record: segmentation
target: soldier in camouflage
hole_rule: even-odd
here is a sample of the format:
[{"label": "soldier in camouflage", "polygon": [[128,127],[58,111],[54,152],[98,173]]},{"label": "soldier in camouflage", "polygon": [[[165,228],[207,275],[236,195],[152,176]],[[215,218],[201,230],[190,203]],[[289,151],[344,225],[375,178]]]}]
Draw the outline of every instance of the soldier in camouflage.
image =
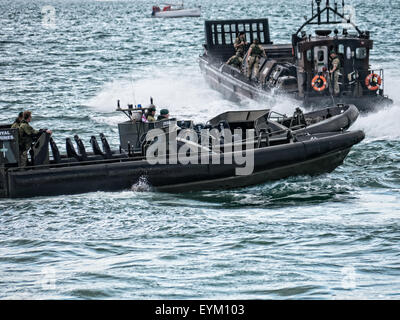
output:
[{"label": "soldier in camouflage", "polygon": [[234,48],[236,52],[236,55],[243,57],[244,55],[245,45],[246,47],[247,43],[245,39],[245,34],[244,32],[240,32],[238,36],[235,40],[234,44]]},{"label": "soldier in camouflage", "polygon": [[226,64],[231,65],[235,67],[240,69],[242,65],[243,59],[243,58],[237,55],[235,55],[231,57],[226,63]]},{"label": "soldier in camouflage", "polygon": [[230,57],[226,64],[235,66],[236,67],[240,69],[242,65],[244,53],[245,45],[246,47],[247,43],[245,39],[245,34],[244,32],[240,32],[234,43],[234,48],[236,52],[232,57]]},{"label": "soldier in camouflage", "polygon": [[20,112],[11,127],[11,129],[19,129],[20,124],[23,119],[23,112]]},{"label": "soldier in camouflage", "polygon": [[[25,111],[23,114],[23,119],[19,126],[19,138],[20,160],[20,166],[24,168],[27,164],[28,154],[28,150],[30,149],[33,142],[38,136],[42,132],[32,128],[29,123],[32,119],[32,115],[30,111]],[[53,134],[51,130],[44,131],[49,134]]]},{"label": "soldier in camouflage", "polygon": [[259,41],[257,38],[253,40],[253,44],[250,47],[247,58],[247,60],[248,70],[247,75],[250,80],[254,68],[255,77],[257,77],[259,72],[259,64],[261,56],[267,57],[266,56],[265,51],[259,43]]},{"label": "soldier in camouflage", "polygon": [[335,96],[339,95],[340,91],[339,82],[340,66],[341,67],[340,59],[337,55],[335,51],[332,51],[330,56],[332,60],[331,62],[332,66],[332,67],[331,71],[330,69],[331,81],[333,81],[334,93]]},{"label": "soldier in camouflage", "polygon": [[146,116],[147,122],[152,122],[156,121],[155,115],[156,113],[156,107],[152,104],[151,104],[148,109]]}]

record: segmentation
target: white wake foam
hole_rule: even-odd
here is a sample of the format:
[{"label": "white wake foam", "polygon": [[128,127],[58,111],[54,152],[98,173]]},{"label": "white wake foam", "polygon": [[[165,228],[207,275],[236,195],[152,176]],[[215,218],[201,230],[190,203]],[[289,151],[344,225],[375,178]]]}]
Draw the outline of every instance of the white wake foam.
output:
[{"label": "white wake foam", "polygon": [[394,140],[400,138],[400,79],[393,74],[387,73],[385,79],[385,93],[394,101],[393,105],[385,107],[379,111],[360,116],[352,128],[355,129],[362,129],[366,134],[367,140],[386,139]]},{"label": "white wake foam", "polygon": [[[221,94],[209,87],[197,67],[184,67],[176,68],[168,67],[161,70],[153,68],[143,72],[143,76],[137,76],[133,81],[131,75],[119,80],[106,84],[99,93],[84,104],[104,113],[98,116],[99,121],[113,125],[124,119],[124,116],[115,114],[107,116],[106,113],[115,111],[118,98],[122,107],[126,107],[128,103],[139,104],[146,107],[150,102],[150,97],[153,97],[155,105],[160,109],[165,108],[169,109],[171,117],[175,117],[179,119],[192,119],[198,122],[203,122],[222,112],[230,110],[270,108],[281,113],[292,114],[298,102],[283,96],[275,96],[265,102],[259,102],[248,99],[243,99],[239,102],[233,102],[226,99]],[[400,89],[400,79],[390,75],[385,78],[386,92],[394,101],[394,105],[373,113],[361,115],[352,128],[364,130],[368,139],[396,139],[400,137]]]}]

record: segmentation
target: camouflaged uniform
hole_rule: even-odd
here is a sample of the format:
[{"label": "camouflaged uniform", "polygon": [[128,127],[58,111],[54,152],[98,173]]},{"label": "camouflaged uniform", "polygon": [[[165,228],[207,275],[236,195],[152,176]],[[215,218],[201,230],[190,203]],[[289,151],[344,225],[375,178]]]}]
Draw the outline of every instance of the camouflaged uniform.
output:
[{"label": "camouflaged uniform", "polygon": [[243,57],[244,55],[245,40],[240,38],[241,37],[237,37],[235,40],[234,44],[234,48],[236,52],[236,55],[240,57]]},{"label": "camouflaged uniform", "polygon": [[23,167],[27,165],[28,151],[30,148],[32,144],[34,139],[39,133],[39,131],[32,128],[26,120],[22,120],[19,126],[19,138],[20,160],[20,166]]},{"label": "camouflaged uniform", "polygon": [[243,58],[237,55],[235,55],[231,57],[227,62],[228,65],[231,65],[236,67],[240,69],[242,65],[243,59]]},{"label": "camouflaged uniform", "polygon": [[333,77],[334,94],[337,95],[340,93],[339,80],[340,69],[341,65],[339,57],[336,56],[332,61],[332,69],[336,67],[336,68],[332,75]]},{"label": "camouflaged uniform", "polygon": [[147,116],[147,121],[149,122],[153,122],[157,120],[150,114]]},{"label": "camouflaged uniform", "polygon": [[236,52],[235,55],[231,56],[227,62],[225,62],[229,65],[232,65],[240,69],[242,65],[243,60],[245,43],[245,39],[241,39],[240,37],[241,36],[237,37],[234,43],[234,48]]},{"label": "camouflaged uniform", "polygon": [[20,123],[21,123],[18,118],[14,121],[14,122],[11,127],[11,129],[19,129]]},{"label": "camouflaged uniform", "polygon": [[250,47],[251,51],[251,54],[248,61],[248,70],[247,75],[250,79],[254,68],[255,76],[256,78],[259,72],[259,64],[261,56],[266,56],[266,55],[263,48],[258,44],[253,43]]}]

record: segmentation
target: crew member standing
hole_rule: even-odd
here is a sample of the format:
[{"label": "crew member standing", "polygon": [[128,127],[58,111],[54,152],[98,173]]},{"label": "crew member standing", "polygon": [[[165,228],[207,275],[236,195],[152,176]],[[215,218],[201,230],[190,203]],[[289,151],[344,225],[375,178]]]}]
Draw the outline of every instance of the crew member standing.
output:
[{"label": "crew member standing", "polygon": [[236,56],[237,55],[243,58],[244,54],[245,47],[247,44],[246,40],[245,39],[245,34],[242,30],[242,32],[240,32],[238,36],[235,40],[234,44],[234,48],[236,52]]},{"label": "crew member standing", "polygon": [[146,118],[147,122],[152,122],[156,121],[155,117],[156,111],[156,107],[153,105],[151,105],[148,109],[148,111],[146,115]]},{"label": "crew member standing", "polygon": [[[32,119],[32,115],[31,111],[24,111],[23,115],[23,119],[20,124],[19,129],[19,138],[20,160],[20,166],[24,168],[27,164],[28,154],[28,150],[30,149],[34,139],[38,137],[40,131],[36,130],[32,128],[29,123],[30,123]],[[46,130],[46,133],[52,134],[52,130]]]},{"label": "crew member standing", "polygon": [[333,79],[334,94],[335,96],[339,95],[340,91],[339,84],[339,77],[341,64],[340,63],[340,59],[337,55],[335,51],[332,51],[330,56],[332,60],[331,65],[332,63],[332,69],[330,70],[331,80],[332,81]]},{"label": "crew member standing", "polygon": [[265,51],[259,43],[259,41],[256,37],[253,41],[253,43],[250,47],[247,58],[248,70],[248,71],[247,75],[250,81],[253,70],[254,68],[255,77],[257,77],[259,72],[259,64],[261,56],[267,57],[266,56]]},{"label": "crew member standing", "polygon": [[20,124],[23,119],[23,112],[20,112],[11,127],[13,129],[19,129]]},{"label": "crew member standing", "polygon": [[234,47],[236,54],[229,58],[229,59],[226,63],[226,64],[235,66],[236,67],[240,69],[242,65],[245,47],[247,43],[245,39],[245,34],[244,32],[240,32],[234,43]]},{"label": "crew member standing", "polygon": [[160,111],[160,115],[158,116],[157,121],[165,120],[169,119],[169,110],[167,109],[161,109]]}]

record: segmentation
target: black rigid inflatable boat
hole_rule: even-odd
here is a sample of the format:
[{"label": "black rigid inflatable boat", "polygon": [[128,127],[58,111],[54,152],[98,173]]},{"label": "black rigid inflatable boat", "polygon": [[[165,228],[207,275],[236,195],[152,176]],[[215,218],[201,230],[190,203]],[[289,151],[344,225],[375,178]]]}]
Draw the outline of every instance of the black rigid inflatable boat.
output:
[{"label": "black rigid inflatable boat", "polygon": [[[70,139],[66,140],[66,154],[61,154],[53,139],[44,132],[32,147],[30,165],[24,168],[19,167],[18,135],[16,131],[8,126],[0,126],[0,197],[16,198],[21,197],[49,196],[100,191],[114,191],[130,189],[134,184],[143,179],[155,190],[169,192],[181,192],[241,187],[296,175],[313,175],[330,172],[343,163],[351,147],[364,139],[364,133],[360,131],[343,131],[354,121],[353,106],[339,106],[331,109],[327,120],[323,109],[314,114],[305,114],[304,118],[310,122],[290,130],[292,118],[280,116],[274,118],[274,114],[268,110],[226,112],[212,119],[206,124],[195,124],[191,121],[179,121],[172,119],[149,123],[139,121],[142,110],[132,109],[118,109],[126,114],[130,119],[119,124],[120,149],[116,151],[111,149],[105,136],[101,135],[103,148],[100,148],[94,136],[90,141],[93,150],[89,153],[77,135],[74,139],[79,150],[76,151]],[[191,143],[191,149],[205,150],[208,163],[204,163],[204,153],[190,153],[187,159],[193,160],[188,164],[176,163],[169,161],[175,154],[167,153],[167,164],[150,164],[146,152],[158,139],[145,139],[154,128],[169,135],[173,132],[178,135],[179,147],[185,146],[186,139],[179,139],[179,134],[188,130],[197,134],[199,140]],[[231,147],[241,145],[244,150],[226,149],[225,145],[218,150],[200,143],[200,137],[205,132],[211,131],[222,132],[234,132],[238,129],[244,130],[243,136],[232,142]],[[225,159],[240,157],[244,157],[251,162],[252,169],[249,174],[238,174],[238,168],[246,167],[248,163],[229,162]],[[329,127],[330,121],[338,125]],[[247,133],[254,132],[254,138]],[[218,135],[214,140],[224,138]],[[214,163],[218,157],[220,164]],[[346,124],[342,123],[346,117]],[[323,126],[317,125],[326,122]]]}]

